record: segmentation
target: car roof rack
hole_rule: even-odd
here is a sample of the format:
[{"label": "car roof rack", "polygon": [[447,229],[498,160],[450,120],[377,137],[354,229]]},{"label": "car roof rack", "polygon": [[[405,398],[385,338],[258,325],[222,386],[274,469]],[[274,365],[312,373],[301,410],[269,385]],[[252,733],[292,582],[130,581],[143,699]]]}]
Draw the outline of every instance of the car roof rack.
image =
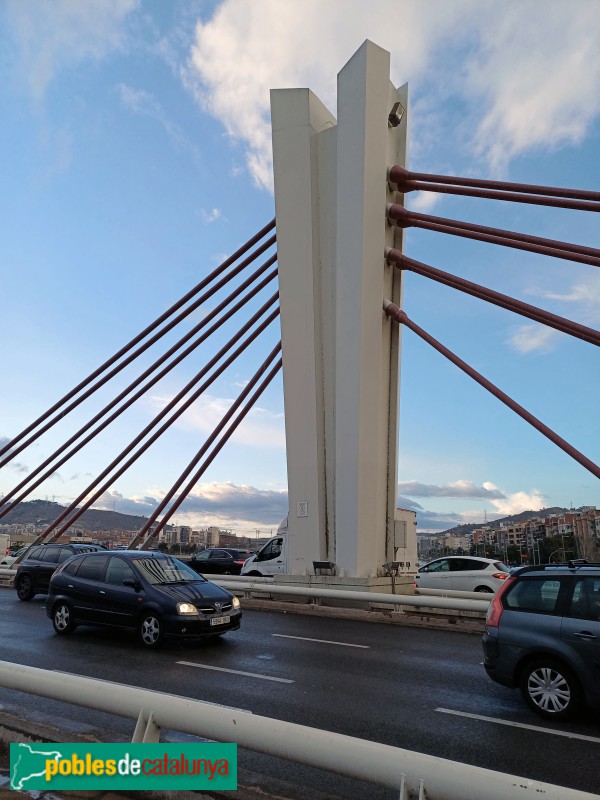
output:
[{"label": "car roof rack", "polygon": [[521,575],[528,572],[550,570],[560,568],[565,569],[576,569],[581,567],[600,568],[600,562],[592,562],[585,559],[572,559],[566,562],[556,562],[541,564],[530,564],[517,568],[513,574],[519,574]]}]

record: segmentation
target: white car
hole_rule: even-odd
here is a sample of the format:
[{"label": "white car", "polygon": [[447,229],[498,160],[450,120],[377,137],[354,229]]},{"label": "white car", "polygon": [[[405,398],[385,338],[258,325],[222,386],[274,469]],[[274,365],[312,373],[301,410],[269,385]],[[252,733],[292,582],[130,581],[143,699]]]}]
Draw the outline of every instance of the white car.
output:
[{"label": "white car", "polygon": [[4,556],[0,562],[0,567],[4,568],[8,568],[12,566],[15,560],[26,552],[29,548],[29,546],[26,546],[19,549],[19,550],[12,554]]},{"label": "white car", "polygon": [[501,587],[510,573],[508,567],[498,560],[467,556],[449,556],[433,560],[420,568],[415,577],[415,588],[494,593]]}]

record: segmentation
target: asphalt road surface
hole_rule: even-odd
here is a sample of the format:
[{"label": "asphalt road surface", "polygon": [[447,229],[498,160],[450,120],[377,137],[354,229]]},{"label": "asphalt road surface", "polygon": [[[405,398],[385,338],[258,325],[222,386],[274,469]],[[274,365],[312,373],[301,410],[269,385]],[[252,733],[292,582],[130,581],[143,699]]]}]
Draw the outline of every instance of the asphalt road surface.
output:
[{"label": "asphalt road surface", "polygon": [[[43,596],[22,604],[12,589],[0,589],[0,659],[7,661],[133,685],[242,709],[253,713],[354,736],[473,765],[595,793],[600,791],[600,714],[588,712],[569,724],[543,721],[526,707],[519,693],[493,684],[483,671],[480,635],[270,612],[245,611],[241,630],[204,644],[168,643],[158,651],[146,651],[130,635],[83,627],[67,637],[57,637],[45,612]],[[397,791],[355,782],[339,776],[248,751],[239,750],[239,766],[267,791],[276,778],[299,788],[298,797],[392,800],[398,797]],[[0,688],[0,711],[20,714],[24,719],[60,726],[69,733],[95,735],[103,741],[129,741],[135,724],[129,720]],[[163,740],[188,742],[192,737],[166,731]]]}]

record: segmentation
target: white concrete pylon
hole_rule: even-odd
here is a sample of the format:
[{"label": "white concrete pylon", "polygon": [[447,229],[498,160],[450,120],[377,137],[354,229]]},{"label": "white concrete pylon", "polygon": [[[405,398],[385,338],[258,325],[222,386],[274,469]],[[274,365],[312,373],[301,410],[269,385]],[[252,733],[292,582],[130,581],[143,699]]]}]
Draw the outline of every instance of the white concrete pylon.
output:
[{"label": "white concrete pylon", "polygon": [[387,225],[386,204],[403,200],[388,186],[387,171],[394,163],[406,165],[408,103],[406,86],[397,91],[389,79],[389,53],[366,41],[338,75],[338,116],[337,120],[309,90],[295,89],[272,91],[273,149],[280,286],[289,499],[290,572],[300,574],[311,572],[314,559],[334,561],[340,574],[356,577],[381,576],[383,564],[395,558],[394,523],[396,506],[399,333],[381,311],[384,296],[401,306],[400,273],[385,265],[385,247],[402,248],[402,229]]}]

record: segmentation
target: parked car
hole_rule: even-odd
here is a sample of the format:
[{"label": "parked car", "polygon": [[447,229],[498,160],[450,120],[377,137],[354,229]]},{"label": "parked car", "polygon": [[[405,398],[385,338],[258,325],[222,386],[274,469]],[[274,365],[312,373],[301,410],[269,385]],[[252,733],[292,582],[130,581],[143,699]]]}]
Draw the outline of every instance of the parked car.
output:
[{"label": "parked car", "polygon": [[51,575],[59,565],[77,553],[97,551],[101,547],[91,544],[72,544],[44,544],[31,548],[26,557],[16,566],[17,572],[13,582],[20,600],[29,602],[37,593],[45,594],[48,589]]},{"label": "parked car", "polygon": [[18,558],[25,554],[29,548],[29,545],[21,548],[14,552],[10,553],[3,557],[0,561],[0,567],[7,568],[11,567],[17,558]]},{"label": "parked car", "polygon": [[147,647],[156,647],[165,636],[189,639],[218,636],[239,628],[242,614],[239,600],[231,593],[205,579],[180,560],[158,552],[132,551],[105,551],[77,555],[59,567],[52,577],[46,600],[46,610],[57,634],[70,634],[78,624],[136,630],[140,642]]},{"label": "parked car", "polygon": [[235,548],[208,548],[196,554],[187,562],[192,569],[199,573],[223,574],[228,575],[239,575],[243,566],[247,559],[254,555],[254,550]]},{"label": "parked car", "polygon": [[419,569],[415,577],[415,588],[423,588],[490,593],[496,592],[503,584],[509,575],[509,568],[500,561],[488,558],[465,556],[450,556],[436,559],[426,564]]},{"label": "parked car", "polygon": [[541,716],[552,719],[569,718],[583,704],[600,710],[600,564],[591,564],[581,559],[562,564],[532,565],[523,567],[509,577],[490,603],[483,640],[484,666],[491,679],[505,686],[519,688],[526,702]]}]

